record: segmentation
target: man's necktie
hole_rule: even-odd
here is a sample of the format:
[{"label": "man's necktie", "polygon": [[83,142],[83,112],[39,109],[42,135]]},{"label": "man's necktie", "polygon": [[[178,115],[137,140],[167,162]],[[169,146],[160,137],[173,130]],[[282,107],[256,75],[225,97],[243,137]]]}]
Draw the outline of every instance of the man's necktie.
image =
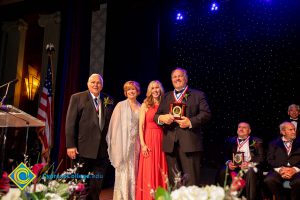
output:
[{"label": "man's necktie", "polygon": [[99,124],[100,130],[104,129],[103,128],[104,122],[104,117],[102,115],[101,103],[101,99],[98,100],[98,98],[95,98],[95,104],[97,108],[96,109],[96,110],[98,114]]},{"label": "man's necktie", "polygon": [[99,110],[98,98],[94,98],[96,110],[98,114]]},{"label": "man's necktie", "polygon": [[292,142],[290,141],[285,141],[284,143],[288,154],[289,156],[292,146]]}]

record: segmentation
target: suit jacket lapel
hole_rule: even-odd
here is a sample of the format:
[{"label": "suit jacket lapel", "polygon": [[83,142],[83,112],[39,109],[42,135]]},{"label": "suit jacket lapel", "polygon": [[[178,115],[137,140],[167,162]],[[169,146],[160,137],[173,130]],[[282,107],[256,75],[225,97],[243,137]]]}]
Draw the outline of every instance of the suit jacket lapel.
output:
[{"label": "suit jacket lapel", "polygon": [[299,142],[299,140],[295,139],[292,144],[292,148],[290,154],[288,155],[292,155],[293,152],[295,152],[296,148],[297,150],[300,145]]},{"label": "suit jacket lapel", "polygon": [[188,104],[188,102],[191,97],[192,93],[190,89],[189,87],[185,94],[183,98],[182,102]]},{"label": "suit jacket lapel", "polygon": [[256,152],[258,148],[257,147],[255,144],[255,142],[256,142],[252,136],[250,136],[249,141],[249,148],[251,153],[251,148],[253,148]]},{"label": "suit jacket lapel", "polygon": [[231,143],[232,141],[232,153],[236,153],[237,151],[237,146],[238,148],[237,144],[238,146],[237,141],[237,137],[233,137]]},{"label": "suit jacket lapel", "polygon": [[174,103],[176,101],[174,97],[174,93],[172,90],[172,93],[171,91],[168,99],[169,103]]},{"label": "suit jacket lapel", "polygon": [[278,147],[284,152],[285,152],[286,155],[288,155],[287,152],[286,147],[285,147],[281,137],[279,139],[278,137],[277,143]]},{"label": "suit jacket lapel", "polygon": [[101,132],[103,128],[105,123],[106,110],[104,106],[104,97],[102,93],[100,93],[101,105],[101,114],[100,119],[101,117],[100,121],[101,120],[102,127],[99,128],[101,128]]}]

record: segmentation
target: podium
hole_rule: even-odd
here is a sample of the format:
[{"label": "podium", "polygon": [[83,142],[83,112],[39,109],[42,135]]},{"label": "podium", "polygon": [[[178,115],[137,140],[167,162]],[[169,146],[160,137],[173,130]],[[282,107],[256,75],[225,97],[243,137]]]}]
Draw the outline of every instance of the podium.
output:
[{"label": "podium", "polygon": [[1,164],[0,173],[0,179],[2,176],[2,172],[4,165],[5,155],[6,143],[7,133],[7,129],[10,127],[22,127],[26,128],[26,132],[25,151],[25,155],[27,152],[27,145],[29,130],[30,127],[44,127],[46,123],[42,121],[15,107],[11,105],[6,105],[5,107],[0,110],[0,126],[2,142]]},{"label": "podium", "polygon": [[30,115],[15,107],[11,105],[6,105],[7,109],[8,110],[0,110],[0,127],[40,127],[45,126],[45,122],[42,121]]}]

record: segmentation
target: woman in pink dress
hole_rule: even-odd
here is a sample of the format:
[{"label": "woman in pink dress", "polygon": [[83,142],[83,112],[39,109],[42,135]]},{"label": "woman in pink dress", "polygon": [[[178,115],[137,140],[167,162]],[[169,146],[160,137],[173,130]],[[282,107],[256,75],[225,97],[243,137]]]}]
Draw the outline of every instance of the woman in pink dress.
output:
[{"label": "woman in pink dress", "polygon": [[155,114],[157,110],[162,96],[164,92],[162,85],[159,81],[155,80],[150,82],[147,89],[146,98],[143,103],[140,110],[139,121],[139,132],[141,148],[140,156],[139,161],[139,166],[136,189],[136,200],[149,200],[153,199],[150,193],[151,189],[155,190],[159,186],[167,188],[166,180],[167,174],[167,165],[165,155],[162,149],[162,142],[163,132],[162,128],[155,123],[153,119]]}]

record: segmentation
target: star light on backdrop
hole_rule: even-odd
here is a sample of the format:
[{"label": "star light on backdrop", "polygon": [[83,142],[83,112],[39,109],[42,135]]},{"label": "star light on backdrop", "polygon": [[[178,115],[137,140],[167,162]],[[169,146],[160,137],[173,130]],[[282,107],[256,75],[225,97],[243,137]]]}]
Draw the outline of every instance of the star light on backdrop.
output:
[{"label": "star light on backdrop", "polygon": [[179,12],[178,14],[177,12],[176,19],[177,20],[183,20],[183,15]]},{"label": "star light on backdrop", "polygon": [[211,6],[210,10],[213,11],[217,11],[219,9],[219,5],[218,4],[214,2],[214,3],[211,4]]},{"label": "star light on backdrop", "polygon": [[[169,8],[170,15],[174,19],[174,10],[184,12],[184,23],[177,23],[170,20],[161,26],[166,37],[161,38],[161,47],[164,51],[160,57],[168,59],[163,60],[164,66],[170,66],[170,68],[162,69],[162,74],[167,75],[175,67],[179,66],[187,69],[189,76],[189,85],[194,88],[202,89],[207,95],[213,115],[210,128],[206,134],[208,146],[220,146],[213,144],[222,144],[224,137],[236,135],[236,126],[239,121],[248,121],[251,125],[254,135],[263,138],[266,142],[278,135],[278,125],[286,116],[286,109],[290,103],[299,103],[299,70],[300,62],[298,58],[300,54],[300,23],[299,18],[295,18],[298,14],[300,7],[300,0],[275,1],[255,0],[229,1],[225,0],[216,2],[192,0],[179,5],[174,3],[173,8]],[[211,149],[211,154],[219,155],[222,149]],[[218,7],[217,12],[214,10]]]}]

